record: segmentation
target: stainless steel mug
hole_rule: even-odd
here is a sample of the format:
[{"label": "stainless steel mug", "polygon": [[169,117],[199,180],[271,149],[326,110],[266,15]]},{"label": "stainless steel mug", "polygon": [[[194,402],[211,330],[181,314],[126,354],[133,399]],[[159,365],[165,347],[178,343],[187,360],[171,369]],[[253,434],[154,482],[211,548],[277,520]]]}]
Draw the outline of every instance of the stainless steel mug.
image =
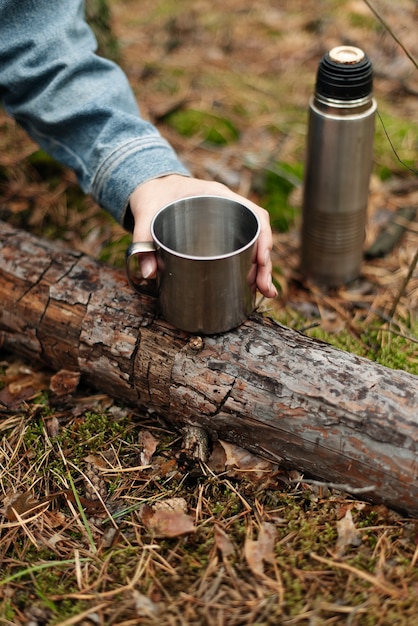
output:
[{"label": "stainless steel mug", "polygon": [[318,68],[315,93],[310,102],[307,153],[304,187],[301,253],[301,268],[303,273],[315,282],[330,286],[346,283],[356,278],[360,272],[364,244],[369,182],[372,165],[374,129],[376,103],[372,96],[372,65],[365,53],[358,48],[350,46],[340,46],[333,49],[323,57]]},{"label": "stainless steel mug", "polygon": [[155,250],[158,268],[154,293],[158,296],[160,309],[164,319],[179,329],[194,333],[211,334],[220,333],[236,327],[254,311],[256,287],[256,245],[260,230],[260,225],[257,215],[248,207],[232,199],[214,196],[194,196],[175,201],[160,209],[153,219],[151,225],[152,242],[134,243],[128,248],[126,255],[127,276],[133,288],[141,292],[150,293],[150,281],[145,285],[138,271],[138,254]]}]

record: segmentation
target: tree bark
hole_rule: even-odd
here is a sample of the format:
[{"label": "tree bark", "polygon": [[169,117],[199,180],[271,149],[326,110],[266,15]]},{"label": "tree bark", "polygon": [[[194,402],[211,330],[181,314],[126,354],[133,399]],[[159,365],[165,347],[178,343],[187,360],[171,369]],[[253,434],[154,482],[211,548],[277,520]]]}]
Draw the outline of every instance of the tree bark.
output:
[{"label": "tree bark", "polygon": [[159,317],[154,298],[133,294],[122,271],[106,266],[59,243],[42,240],[0,221],[0,338],[5,348],[56,370],[64,368],[78,371],[92,386],[132,405],[151,407],[177,428],[187,423],[204,427],[213,437],[231,441],[260,455],[324,481],[344,485],[346,492],[363,490],[365,497],[412,515],[418,515],[418,378],[405,372],[392,370],[339,350],[257,315],[232,332],[199,340],[172,328]]}]

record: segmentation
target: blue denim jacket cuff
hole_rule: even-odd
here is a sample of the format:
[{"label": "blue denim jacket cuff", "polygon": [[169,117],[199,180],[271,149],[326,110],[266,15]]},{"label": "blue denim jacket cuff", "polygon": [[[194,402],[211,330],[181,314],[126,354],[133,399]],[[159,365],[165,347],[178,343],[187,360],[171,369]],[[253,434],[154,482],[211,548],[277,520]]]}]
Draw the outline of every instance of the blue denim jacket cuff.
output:
[{"label": "blue denim jacket cuff", "polygon": [[90,192],[99,205],[108,211],[120,224],[125,225],[125,218],[130,196],[137,186],[149,180],[170,174],[190,175],[189,171],[181,162],[174,151],[165,139],[158,135],[147,136],[132,139],[116,149],[104,160],[98,169],[92,183]]}]

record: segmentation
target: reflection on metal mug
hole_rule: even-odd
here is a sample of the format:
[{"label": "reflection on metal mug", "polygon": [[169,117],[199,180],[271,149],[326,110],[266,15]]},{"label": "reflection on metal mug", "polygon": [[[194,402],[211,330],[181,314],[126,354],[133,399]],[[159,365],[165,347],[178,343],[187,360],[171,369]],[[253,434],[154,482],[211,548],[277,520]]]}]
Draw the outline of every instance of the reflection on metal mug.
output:
[{"label": "reflection on metal mug", "polygon": [[[206,195],[185,198],[171,203],[159,210],[151,223],[152,242],[134,243],[126,251],[126,267],[128,279],[132,287],[140,292],[158,296],[160,309],[164,319],[179,329],[194,333],[210,334],[221,333],[236,327],[248,318],[254,310],[256,287],[256,245],[260,230],[260,224],[257,216],[250,208],[232,199]],[[138,269],[138,254],[155,250],[158,268],[156,281],[143,280]]]}]

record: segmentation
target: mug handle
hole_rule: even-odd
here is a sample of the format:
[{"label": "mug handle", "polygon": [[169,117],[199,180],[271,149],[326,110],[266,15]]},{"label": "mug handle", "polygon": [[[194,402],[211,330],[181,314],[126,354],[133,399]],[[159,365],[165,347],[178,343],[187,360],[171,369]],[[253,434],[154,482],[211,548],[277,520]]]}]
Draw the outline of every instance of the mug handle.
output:
[{"label": "mug handle", "polygon": [[140,268],[137,256],[143,253],[156,252],[156,247],[152,241],[148,241],[146,242],[136,242],[131,244],[127,249],[125,255],[125,262],[127,278],[129,283],[134,290],[140,293],[156,297],[158,296],[158,290],[157,281],[154,279],[146,279],[141,276]]}]

